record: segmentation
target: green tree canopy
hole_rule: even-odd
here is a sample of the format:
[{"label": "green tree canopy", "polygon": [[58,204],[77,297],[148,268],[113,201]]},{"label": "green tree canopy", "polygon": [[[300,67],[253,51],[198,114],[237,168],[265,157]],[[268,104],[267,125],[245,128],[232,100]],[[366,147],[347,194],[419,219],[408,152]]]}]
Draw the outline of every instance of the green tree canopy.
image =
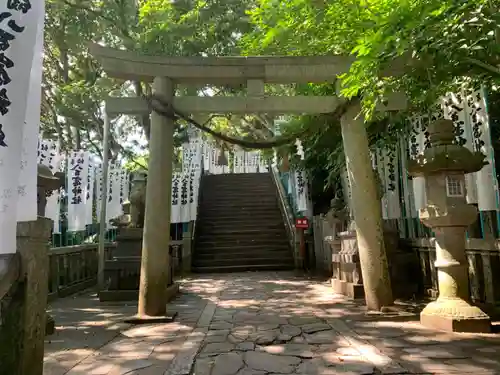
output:
[{"label": "green tree canopy", "polygon": [[[350,70],[339,77],[332,77],[332,83],[325,85],[303,85],[296,87],[297,94],[334,95],[335,78],[341,81],[342,94],[346,99],[361,95],[365,113],[370,121],[368,131],[371,144],[383,145],[394,142],[409,123],[404,119],[411,113],[427,113],[440,96],[455,89],[466,81],[473,85],[482,84],[494,84],[500,81],[499,7],[500,0],[444,0],[340,0],[336,1],[308,0],[258,0],[258,5],[249,12],[254,29],[242,39],[243,52],[248,55],[262,54],[281,55],[324,55],[339,54],[352,56],[354,60]],[[323,124],[302,140],[306,153],[306,160],[299,162],[315,176],[326,176],[324,185],[334,184],[343,165],[343,157],[339,120],[324,115],[298,117],[293,126],[308,127],[312,124]],[[374,106],[390,91],[405,92],[410,102],[409,112],[386,118],[374,118]]]},{"label": "green tree canopy", "polygon": [[[202,1],[194,0],[167,1],[155,0],[111,0],[107,1],[83,0],[47,0],[46,15],[43,97],[41,128],[44,138],[58,139],[63,150],[84,148],[101,155],[103,119],[102,104],[107,95],[132,96],[150,92],[150,85],[138,82],[126,82],[108,78],[87,51],[88,42],[97,42],[112,47],[138,51],[145,53],[178,56],[238,54],[238,39],[250,29],[250,19],[245,13],[253,3],[233,0]],[[112,160],[123,158],[143,163],[144,147],[137,140],[142,134],[149,137],[149,115],[138,118],[121,116],[112,120],[110,150]],[[178,146],[185,138],[185,129],[180,128],[176,137]]]},{"label": "green tree canopy", "polygon": [[[498,29],[500,16],[498,0],[447,0],[443,1],[417,0],[342,0],[331,2],[312,0],[288,0],[279,2],[272,0],[259,0],[259,4],[249,13],[256,30],[244,38],[246,54],[265,53],[303,55],[341,54],[353,55],[356,59],[349,72],[340,77],[343,87],[342,94],[348,98],[362,94],[366,113],[371,114],[377,101],[389,90],[405,92],[416,109],[430,105],[441,95],[466,79],[482,83],[500,80],[500,49]],[[388,67],[394,77],[381,77]]]}]

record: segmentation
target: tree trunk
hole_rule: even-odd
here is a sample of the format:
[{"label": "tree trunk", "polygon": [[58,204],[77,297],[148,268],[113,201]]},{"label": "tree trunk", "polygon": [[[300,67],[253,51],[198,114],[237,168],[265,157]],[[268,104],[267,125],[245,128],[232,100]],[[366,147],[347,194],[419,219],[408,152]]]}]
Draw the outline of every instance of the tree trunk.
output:
[{"label": "tree trunk", "polygon": [[369,310],[380,310],[384,306],[393,304],[393,298],[383,235],[381,204],[378,198],[376,183],[371,161],[367,133],[363,116],[360,114],[361,108],[358,102],[351,106],[341,118],[342,136],[348,174],[352,191],[352,202],[357,235],[357,239],[366,303]]}]

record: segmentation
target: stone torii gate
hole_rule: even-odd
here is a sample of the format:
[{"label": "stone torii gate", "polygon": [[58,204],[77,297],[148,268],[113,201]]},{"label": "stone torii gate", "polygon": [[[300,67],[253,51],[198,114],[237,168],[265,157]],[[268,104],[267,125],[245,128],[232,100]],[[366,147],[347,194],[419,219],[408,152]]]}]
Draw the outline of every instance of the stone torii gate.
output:
[{"label": "stone torii gate", "polygon": [[[153,93],[161,96],[177,110],[187,114],[197,115],[215,113],[267,113],[272,115],[289,114],[312,114],[331,113],[345,101],[338,97],[295,96],[291,97],[265,96],[264,83],[317,83],[334,82],[337,76],[349,70],[354,58],[343,56],[297,57],[168,57],[146,56],[132,52],[107,48],[92,43],[89,51],[99,62],[110,77],[153,83]],[[166,314],[166,290],[169,268],[168,247],[169,239],[174,121],[153,112],[151,118],[148,176],[139,299],[139,316],[162,316]],[[388,272],[382,235],[381,206],[377,197],[364,120],[359,114],[360,105],[353,105],[344,115],[341,122],[344,147],[349,175],[353,182],[352,194],[361,262],[370,273],[363,277],[368,308],[381,309],[373,301],[378,290],[388,285]],[[177,84],[188,85],[205,85],[245,84],[247,88],[247,97],[222,97],[174,96]],[[136,97],[110,98],[106,102],[106,110],[110,117],[119,114],[148,115],[151,111],[145,99]],[[407,103],[400,96],[390,101],[380,110],[401,110]],[[392,296],[389,289],[384,304],[392,304]]]}]

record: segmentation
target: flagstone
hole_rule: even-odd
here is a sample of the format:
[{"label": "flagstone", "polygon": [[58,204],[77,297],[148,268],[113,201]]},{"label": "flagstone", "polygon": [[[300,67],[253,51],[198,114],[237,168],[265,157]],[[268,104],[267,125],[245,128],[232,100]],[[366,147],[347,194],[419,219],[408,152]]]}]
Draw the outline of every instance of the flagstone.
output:
[{"label": "flagstone", "polygon": [[266,353],[255,351],[250,351],[245,353],[244,360],[247,365],[251,368],[256,370],[260,370],[272,373],[279,373],[288,374],[293,372],[296,365],[298,365],[301,361],[298,357],[274,355]]}]

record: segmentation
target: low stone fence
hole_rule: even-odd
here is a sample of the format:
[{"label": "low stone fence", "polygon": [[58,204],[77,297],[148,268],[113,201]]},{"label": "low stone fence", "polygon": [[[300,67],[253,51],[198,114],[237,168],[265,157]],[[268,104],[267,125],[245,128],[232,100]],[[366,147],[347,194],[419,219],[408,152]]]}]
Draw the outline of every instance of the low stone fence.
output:
[{"label": "low stone fence", "polygon": [[[500,303],[500,241],[496,240],[470,239],[466,241],[466,251],[469,268],[469,278],[471,297],[475,303],[493,306]],[[401,240],[401,245],[412,249],[418,254],[422,276],[422,280],[423,292],[427,295],[435,298],[438,294],[437,271],[434,265],[436,259],[435,244],[435,239],[431,238],[419,238],[421,239]]]},{"label": "low stone fence", "polygon": [[[96,285],[97,281],[98,263],[98,244],[92,243],[72,246],[52,248],[49,252],[49,292],[48,296],[49,300],[70,295]],[[105,258],[109,260],[110,254],[110,250],[117,246],[115,243],[107,243],[105,246],[106,254]]]},{"label": "low stone fence", "polygon": [[[52,248],[49,252],[49,301],[61,297],[65,297],[89,288],[97,284],[98,260],[98,244],[93,243],[64,247]],[[174,273],[185,266],[182,262],[190,262],[190,258],[186,258],[183,252],[184,242],[171,240],[171,247],[173,248],[172,255],[172,265]],[[116,243],[106,243],[105,248],[105,260],[111,259],[113,251],[116,247]]]}]

